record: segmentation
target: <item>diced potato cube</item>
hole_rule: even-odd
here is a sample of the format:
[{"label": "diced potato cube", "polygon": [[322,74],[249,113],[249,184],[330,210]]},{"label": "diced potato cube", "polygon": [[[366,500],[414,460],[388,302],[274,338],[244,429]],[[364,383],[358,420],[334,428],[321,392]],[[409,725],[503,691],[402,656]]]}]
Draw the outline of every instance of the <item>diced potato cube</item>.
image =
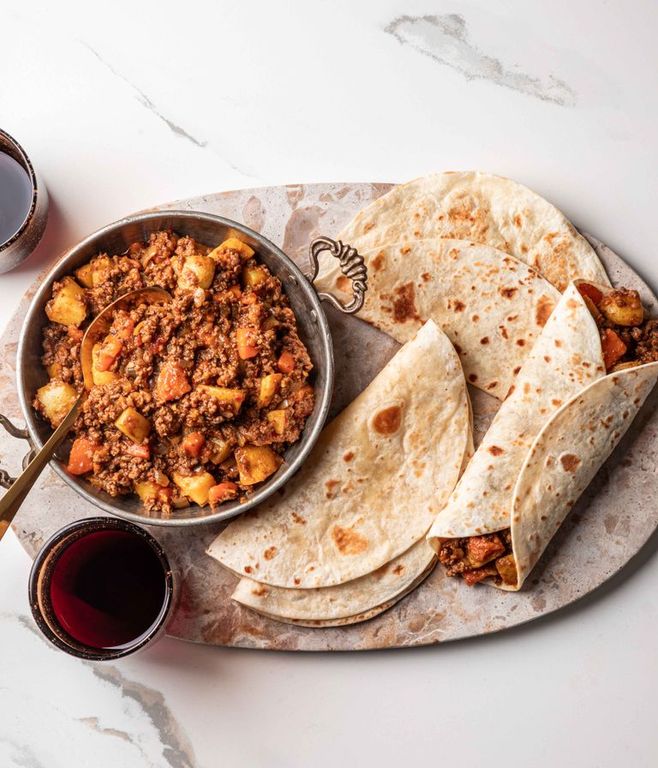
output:
[{"label": "diced potato cube", "polygon": [[145,501],[155,500],[158,498],[161,487],[152,481],[148,481],[136,482],[134,485],[134,489],[136,493],[142,501],[147,502]]},{"label": "diced potato cube", "polygon": [[248,245],[237,238],[231,237],[224,241],[209,253],[209,257],[215,260],[219,260],[223,251],[232,250],[239,252],[243,260],[247,260],[254,255],[254,250]]},{"label": "diced potato cube", "polygon": [[264,480],[272,474],[281,466],[283,459],[271,449],[266,446],[260,446],[248,445],[237,449],[234,453],[239,473],[240,481],[241,485],[252,485]]},{"label": "diced potato cube", "polygon": [[268,275],[265,269],[261,266],[245,266],[242,272],[242,278],[244,286],[254,288],[267,280]]},{"label": "diced potato cube", "polygon": [[259,407],[265,407],[269,405],[278,389],[283,376],[279,373],[269,374],[261,378],[260,383],[258,399],[257,403]]},{"label": "diced potato cube", "polygon": [[155,388],[155,396],[158,403],[162,403],[177,399],[191,391],[192,388],[188,380],[186,372],[182,365],[175,361],[166,361],[162,366],[157,378]]},{"label": "diced potato cube", "polygon": [[93,278],[94,268],[93,264],[89,263],[79,268],[75,273],[79,281],[84,287],[89,288],[93,288],[94,286]]},{"label": "diced potato cube", "polygon": [[54,380],[37,390],[36,397],[41,406],[42,411],[53,427],[57,427],[69,412],[79,396],[76,391],[70,384]]},{"label": "diced potato cube", "polygon": [[105,282],[109,277],[112,266],[112,261],[108,255],[102,255],[92,260],[91,264],[93,265],[92,278],[93,286],[96,287]]},{"label": "diced potato cube", "polygon": [[46,366],[46,370],[50,379],[59,377],[61,373],[61,363],[56,362]]},{"label": "diced potato cube", "polygon": [[173,481],[179,487],[183,494],[200,506],[207,504],[209,491],[216,483],[212,475],[207,472],[189,476],[185,476],[175,472],[173,475]]},{"label": "diced potato cube", "polygon": [[227,441],[222,440],[218,438],[212,438],[211,443],[212,453],[209,459],[215,464],[220,464],[226,460],[232,453],[232,445]]},{"label": "diced potato cube", "polygon": [[614,290],[607,294],[605,294],[599,303],[598,307],[605,317],[612,323],[623,326],[636,326],[642,324],[644,317],[644,310],[638,292],[634,290],[619,289],[621,290]]},{"label": "diced potato cube", "polygon": [[177,281],[180,288],[192,290],[199,287],[205,289],[209,288],[213,280],[215,269],[215,262],[212,258],[198,254],[192,254],[185,259],[182,269]]},{"label": "diced potato cube", "polygon": [[277,367],[282,373],[289,374],[293,372],[295,368],[295,360],[294,356],[287,350],[282,352],[277,362]]},{"label": "diced potato cube", "polygon": [[231,406],[237,413],[245,399],[245,391],[240,389],[208,385],[199,385],[198,389],[205,392],[222,403]]},{"label": "diced potato cube", "polygon": [[273,425],[277,435],[281,435],[284,433],[287,421],[288,413],[286,409],[276,409],[278,410],[273,410],[267,413],[266,417]]},{"label": "diced potato cube", "polygon": [[127,407],[115,422],[115,426],[125,435],[135,443],[142,443],[150,433],[151,427],[149,420],[132,407]]},{"label": "diced potato cube", "polygon": [[84,297],[84,289],[70,277],[65,277],[61,282],[59,289],[52,299],[46,305],[46,314],[50,321],[69,326],[79,326],[85,319],[87,315],[87,309]]},{"label": "diced potato cube", "polygon": [[509,554],[496,560],[496,568],[504,583],[507,585],[513,586],[517,584],[518,577],[515,559],[513,555]]},{"label": "diced potato cube", "polygon": [[102,385],[110,383],[118,378],[118,374],[115,372],[101,369],[100,356],[102,343],[98,342],[92,346],[92,377],[94,385]]}]

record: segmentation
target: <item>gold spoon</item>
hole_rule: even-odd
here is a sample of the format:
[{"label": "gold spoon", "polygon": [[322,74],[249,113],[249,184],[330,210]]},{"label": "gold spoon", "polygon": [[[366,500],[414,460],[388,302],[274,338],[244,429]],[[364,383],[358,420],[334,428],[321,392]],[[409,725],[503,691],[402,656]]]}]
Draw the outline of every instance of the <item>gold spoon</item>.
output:
[{"label": "gold spoon", "polygon": [[75,402],[66,416],[0,501],[0,541],[25,498],[43,469],[59,446],[63,442],[74,423],[79,411],[86,399],[93,385],[92,370],[92,349],[95,343],[108,332],[112,322],[111,314],[119,309],[124,309],[136,304],[145,303],[166,303],[172,300],[171,294],[160,288],[147,288],[133,291],[125,294],[110,304],[97,315],[87,329],[82,339],[80,355],[85,388]]}]

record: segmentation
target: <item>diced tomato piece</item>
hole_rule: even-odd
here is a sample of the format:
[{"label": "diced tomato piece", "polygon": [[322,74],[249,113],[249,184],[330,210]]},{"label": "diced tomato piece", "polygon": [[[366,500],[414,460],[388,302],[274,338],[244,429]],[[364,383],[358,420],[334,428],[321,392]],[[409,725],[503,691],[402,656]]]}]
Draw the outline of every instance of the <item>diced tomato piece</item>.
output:
[{"label": "diced tomato piece", "polygon": [[238,328],[236,332],[236,338],[239,358],[246,359],[252,358],[258,354],[258,349],[256,345],[256,334],[254,330],[250,328]]},{"label": "diced tomato piece", "polygon": [[495,534],[489,534],[487,535],[470,537],[467,541],[467,554],[469,563],[476,569],[495,558],[503,554],[505,550],[505,546],[499,537]]},{"label": "diced tomato piece", "polygon": [[214,506],[236,497],[238,492],[238,487],[234,482],[226,481],[210,487],[208,494],[208,499],[211,506]]},{"label": "diced tomato piece", "polygon": [[295,360],[294,356],[287,350],[282,352],[277,362],[277,367],[282,373],[289,374],[293,372],[295,368]]},{"label": "diced tomato piece", "polygon": [[73,443],[69,456],[67,467],[67,471],[74,475],[83,475],[93,470],[93,453],[97,449],[97,445],[90,440],[84,437],[77,437]]},{"label": "diced tomato piece", "polygon": [[610,370],[627,351],[627,347],[620,337],[611,329],[607,328],[603,330],[601,340],[604,363],[607,371]]},{"label": "diced tomato piece", "polygon": [[163,365],[158,375],[155,387],[155,394],[157,402],[162,403],[177,399],[191,391],[191,386],[188,380],[186,372],[180,363],[173,361],[166,361]]},{"label": "diced tomato piece", "polygon": [[181,444],[184,452],[189,456],[197,459],[206,442],[204,435],[200,432],[196,431],[187,434],[183,439]]},{"label": "diced tomato piece", "polygon": [[578,291],[582,294],[580,295],[586,296],[591,299],[597,308],[600,302],[603,297],[603,293],[596,287],[588,283],[580,283],[577,285]]},{"label": "diced tomato piece", "polygon": [[115,335],[109,334],[102,343],[98,353],[97,362],[97,369],[100,371],[108,371],[120,354],[123,346],[122,341]]},{"label": "diced tomato piece", "polygon": [[142,443],[138,444],[134,443],[129,443],[125,449],[125,453],[132,456],[139,458],[146,459],[150,459],[150,447],[148,443]]}]

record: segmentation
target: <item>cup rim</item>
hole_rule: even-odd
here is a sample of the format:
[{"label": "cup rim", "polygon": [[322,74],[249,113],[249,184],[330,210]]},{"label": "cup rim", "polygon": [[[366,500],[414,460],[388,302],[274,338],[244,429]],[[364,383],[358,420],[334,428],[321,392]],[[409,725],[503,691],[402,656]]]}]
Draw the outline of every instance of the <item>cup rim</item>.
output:
[{"label": "cup rim", "polygon": [[[43,635],[56,647],[75,657],[91,661],[115,660],[135,653],[147,645],[160,633],[170,614],[174,600],[174,579],[169,559],[160,543],[145,528],[120,518],[97,516],[74,521],[59,529],[42,545],[35,558],[30,571],[28,583],[28,597],[33,618]],[[118,530],[138,535],[148,543],[158,558],[163,568],[165,583],[165,596],[160,612],[149,629],[133,644],[115,649],[100,649],[87,646],[71,637],[71,643],[66,642],[51,626],[44,616],[44,612],[40,604],[40,597],[48,588],[50,581],[47,577],[43,583],[41,577],[43,567],[52,567],[59,557],[55,558],[50,566],[47,561],[54,548],[76,533],[81,532],[71,543],[89,534],[104,530]],[[67,545],[63,545],[60,555],[66,549]],[[67,636],[66,632],[62,629],[61,635]],[[57,623],[53,615],[53,623]]]},{"label": "cup rim", "polygon": [[23,234],[29,225],[33,217],[36,210],[38,195],[38,180],[34,168],[30,159],[26,152],[18,141],[7,132],[0,128],[0,134],[12,147],[20,157],[19,163],[27,173],[29,177],[32,191],[31,202],[30,207],[19,229],[7,240],[0,243],[0,253],[12,246]]}]

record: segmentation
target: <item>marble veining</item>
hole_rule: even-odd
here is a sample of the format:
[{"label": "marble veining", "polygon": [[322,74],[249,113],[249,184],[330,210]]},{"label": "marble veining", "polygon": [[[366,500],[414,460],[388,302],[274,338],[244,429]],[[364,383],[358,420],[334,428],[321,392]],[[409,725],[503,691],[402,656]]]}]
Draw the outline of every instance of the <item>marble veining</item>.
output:
[{"label": "marble veining", "polygon": [[407,45],[438,63],[450,67],[463,75],[467,80],[482,79],[544,101],[567,107],[573,107],[576,103],[576,94],[565,81],[551,74],[545,79],[521,71],[514,65],[505,63],[498,59],[481,51],[470,39],[466,20],[461,14],[452,14],[413,16],[403,15],[395,18],[384,28],[385,32],[393,36],[403,45]]},{"label": "marble veining", "polygon": [[82,45],[88,49],[98,60],[102,64],[116,77],[123,81],[134,91],[139,102],[166,124],[169,129],[176,135],[185,139],[191,142],[198,147],[203,148],[207,146],[207,141],[198,139],[163,114],[145,92],[133,83],[125,76],[119,72],[94,49],[94,48],[84,41],[80,41]]}]

